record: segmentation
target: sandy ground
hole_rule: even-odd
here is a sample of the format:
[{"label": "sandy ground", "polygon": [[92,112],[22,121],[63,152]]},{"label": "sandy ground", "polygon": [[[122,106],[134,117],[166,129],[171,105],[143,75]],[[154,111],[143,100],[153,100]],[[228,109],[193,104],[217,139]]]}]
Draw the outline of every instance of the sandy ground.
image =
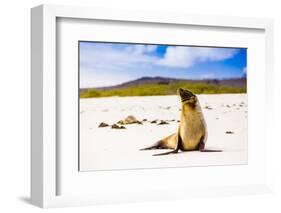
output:
[{"label": "sandy ground", "polygon": [[[80,171],[126,169],[154,168],[171,167],[200,166],[216,165],[247,164],[247,94],[224,94],[222,95],[198,95],[208,128],[208,139],[205,148],[222,149],[224,152],[214,153],[204,153],[196,151],[188,152],[181,152],[177,154],[162,156],[152,156],[152,154],[168,151],[166,150],[159,150],[139,151],[139,149],[150,145],[162,138],[177,131],[180,112],[180,101],[178,96],[159,96],[137,97],[118,97],[102,98],[80,99]],[[110,127],[97,128],[102,121],[111,125],[129,115],[133,115],[139,120],[148,119],[142,125],[138,124],[125,125],[126,129],[113,129]],[[152,124],[151,121],[156,119],[163,120],[169,120],[169,124],[163,125]],[[229,130],[233,134],[226,134]]]}]

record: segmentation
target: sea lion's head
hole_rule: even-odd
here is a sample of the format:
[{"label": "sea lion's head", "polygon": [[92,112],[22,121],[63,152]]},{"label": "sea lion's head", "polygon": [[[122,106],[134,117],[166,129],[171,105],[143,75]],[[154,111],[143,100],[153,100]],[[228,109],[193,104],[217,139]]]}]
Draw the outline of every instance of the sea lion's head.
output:
[{"label": "sea lion's head", "polygon": [[187,104],[192,106],[196,106],[195,105],[197,102],[198,101],[196,95],[189,90],[180,88],[178,89],[178,93],[181,98],[182,105],[183,104]]}]

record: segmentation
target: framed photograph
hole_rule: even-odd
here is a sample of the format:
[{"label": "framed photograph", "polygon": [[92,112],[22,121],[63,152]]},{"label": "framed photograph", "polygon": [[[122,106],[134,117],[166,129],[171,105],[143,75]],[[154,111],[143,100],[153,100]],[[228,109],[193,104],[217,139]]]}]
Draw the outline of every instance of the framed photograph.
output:
[{"label": "framed photograph", "polygon": [[132,202],[186,198],[197,196],[213,196],[249,194],[270,192],[271,176],[270,164],[272,104],[273,52],[273,21],[268,19],[204,16],[180,14],[163,14],[132,11],[103,10],[91,8],[42,5],[31,10],[32,93],[31,194],[32,203],[41,207],[49,207],[83,205],[103,203]]}]

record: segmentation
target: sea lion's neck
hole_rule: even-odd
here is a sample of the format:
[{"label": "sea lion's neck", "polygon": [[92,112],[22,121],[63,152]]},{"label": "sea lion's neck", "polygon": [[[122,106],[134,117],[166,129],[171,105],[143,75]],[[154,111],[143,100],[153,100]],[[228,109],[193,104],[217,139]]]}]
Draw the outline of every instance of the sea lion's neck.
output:
[{"label": "sea lion's neck", "polygon": [[193,105],[191,104],[183,104],[182,109],[181,116],[182,120],[187,120],[192,117],[198,117],[205,125],[205,122],[201,107],[198,101]]},{"label": "sea lion's neck", "polygon": [[201,113],[201,108],[199,103],[196,103],[192,104],[183,104],[182,107],[182,114],[185,116],[189,116],[187,115],[195,113],[199,110]]}]

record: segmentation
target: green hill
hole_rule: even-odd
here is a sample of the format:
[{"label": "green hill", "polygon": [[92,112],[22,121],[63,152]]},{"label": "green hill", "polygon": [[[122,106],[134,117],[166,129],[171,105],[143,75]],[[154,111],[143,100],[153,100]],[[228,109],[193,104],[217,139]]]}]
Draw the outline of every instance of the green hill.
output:
[{"label": "green hill", "polygon": [[197,94],[212,94],[235,93],[246,93],[246,79],[241,81],[241,79],[217,80],[179,80],[171,79],[164,81],[163,78],[159,81],[151,81],[152,77],[149,81],[141,82],[140,80],[133,81],[134,83],[130,82],[112,87],[96,88],[80,89],[80,98],[104,97],[117,96],[122,96],[120,97],[129,96],[144,96],[167,95],[175,95],[178,88],[183,88],[188,89],[192,91]]}]

